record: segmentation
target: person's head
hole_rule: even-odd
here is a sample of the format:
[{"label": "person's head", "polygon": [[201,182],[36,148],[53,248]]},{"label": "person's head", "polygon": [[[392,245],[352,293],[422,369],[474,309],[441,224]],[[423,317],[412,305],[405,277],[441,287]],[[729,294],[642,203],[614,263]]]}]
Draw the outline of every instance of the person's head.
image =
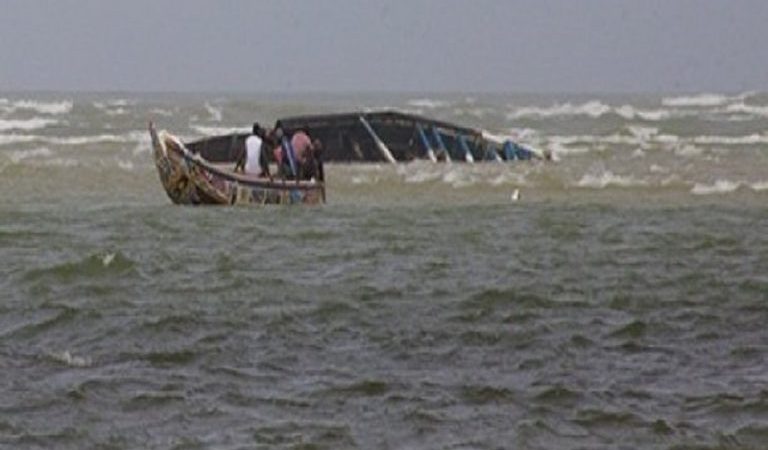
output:
[{"label": "person's head", "polygon": [[318,139],[314,139],[311,145],[312,151],[314,155],[319,155],[322,153],[323,147],[322,142]]},{"label": "person's head", "polygon": [[284,134],[284,133],[281,127],[277,127],[274,131],[274,137],[278,142],[283,138]]},{"label": "person's head", "polygon": [[263,133],[263,131],[259,123],[258,122],[254,122],[252,129],[252,134],[257,136],[261,136]]}]

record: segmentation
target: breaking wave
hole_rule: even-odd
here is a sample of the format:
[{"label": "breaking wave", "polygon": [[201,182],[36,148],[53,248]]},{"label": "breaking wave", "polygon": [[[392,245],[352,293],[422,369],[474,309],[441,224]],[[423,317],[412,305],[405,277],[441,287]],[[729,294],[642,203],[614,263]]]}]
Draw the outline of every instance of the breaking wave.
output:
[{"label": "breaking wave", "polygon": [[575,105],[570,103],[556,104],[550,107],[541,107],[529,106],[519,108],[507,115],[507,119],[517,119],[531,117],[544,117],[584,115],[594,118],[597,118],[611,111],[612,107],[596,100],[579,105]]},{"label": "breaking wave", "polygon": [[209,103],[205,102],[205,107],[211,118],[211,120],[217,122],[221,122],[223,117],[223,112],[222,108],[213,106]]},{"label": "breaking wave", "polygon": [[235,133],[248,132],[250,127],[217,127],[202,125],[190,125],[190,129],[199,134],[204,136],[225,135],[223,134]]},{"label": "breaking wave", "polygon": [[24,120],[18,119],[0,119],[0,131],[6,131],[21,130],[25,131],[41,129],[59,122],[55,120],[44,118],[33,118]]},{"label": "breaking wave", "polygon": [[79,146],[92,144],[113,143],[141,143],[148,142],[149,138],[145,132],[141,131],[133,131],[122,135],[112,134],[87,135],[77,136],[51,136],[16,134],[0,134],[0,145],[9,145],[34,142],[51,145],[74,146]]},{"label": "breaking wave", "polygon": [[596,175],[592,174],[585,174],[576,184],[577,186],[587,188],[596,188],[601,189],[609,186],[624,187],[632,187],[647,186],[650,184],[646,181],[640,180],[630,176],[615,175],[610,171],[606,171]]},{"label": "breaking wave", "polygon": [[706,93],[690,96],[667,97],[662,100],[663,106],[677,107],[703,107],[722,106],[731,100],[731,98],[724,95]]},{"label": "breaking wave", "polygon": [[714,184],[708,185],[706,184],[696,183],[691,190],[691,193],[697,195],[701,195],[722,194],[734,192],[741,186],[741,183],[729,181],[730,180],[717,180]]},{"label": "breaking wave", "polygon": [[745,114],[753,116],[768,117],[768,106],[747,105],[743,102],[739,102],[727,106],[725,110],[728,113]]},{"label": "breaking wave", "polygon": [[2,98],[4,99],[0,99],[0,110],[8,114],[23,110],[36,112],[41,114],[52,115],[69,114],[73,108],[73,102],[68,100],[62,101],[55,101],[49,102],[29,100],[22,100],[12,101]]},{"label": "breaking wave", "polygon": [[434,109],[446,107],[450,104],[445,101],[429,99],[423,98],[425,99],[414,99],[407,102],[408,105],[415,108]]}]

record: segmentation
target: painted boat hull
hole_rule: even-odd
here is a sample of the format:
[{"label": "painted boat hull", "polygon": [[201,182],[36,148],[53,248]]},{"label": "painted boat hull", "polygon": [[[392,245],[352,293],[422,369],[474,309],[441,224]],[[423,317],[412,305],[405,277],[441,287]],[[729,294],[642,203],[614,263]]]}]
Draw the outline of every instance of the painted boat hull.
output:
[{"label": "painted boat hull", "polygon": [[168,132],[158,132],[151,123],[149,127],[154,159],[162,186],[173,203],[183,205],[261,205],[272,204],[279,205],[300,204],[315,205],[325,202],[325,183],[312,181],[271,180],[243,175],[219,168],[199,155],[190,152],[180,140]]}]

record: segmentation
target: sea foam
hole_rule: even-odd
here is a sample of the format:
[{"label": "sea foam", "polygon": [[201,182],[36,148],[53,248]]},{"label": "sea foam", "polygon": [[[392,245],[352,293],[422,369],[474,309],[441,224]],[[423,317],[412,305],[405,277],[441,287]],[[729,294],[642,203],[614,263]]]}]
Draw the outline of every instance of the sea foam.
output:
[{"label": "sea foam", "polygon": [[25,100],[11,101],[7,99],[0,99],[0,110],[10,114],[20,110],[33,111],[42,114],[51,115],[68,114],[73,108],[73,102],[68,100],[62,101],[46,102],[31,100]]},{"label": "sea foam", "polygon": [[631,176],[626,176],[616,175],[609,171],[605,171],[597,175],[591,174],[586,174],[577,182],[577,186],[588,188],[596,188],[601,189],[610,186],[627,187],[646,186],[648,183],[644,181],[636,179]]},{"label": "sea foam", "polygon": [[743,102],[732,104],[727,106],[725,110],[728,113],[747,114],[747,115],[763,117],[768,117],[768,106],[748,105]]},{"label": "sea foam", "polygon": [[728,97],[723,95],[707,93],[691,96],[666,97],[662,101],[663,106],[677,107],[705,107],[720,106],[725,104],[731,99]]},{"label": "sea foam", "polygon": [[444,107],[448,106],[448,102],[444,101],[424,98],[422,99],[416,99],[410,100],[406,103],[411,107],[428,109],[435,109]]},{"label": "sea foam", "polygon": [[717,180],[714,184],[708,185],[709,184],[696,183],[690,192],[697,195],[706,195],[730,193],[736,191],[740,187],[740,183],[727,180]]},{"label": "sea foam", "polygon": [[579,105],[575,105],[570,103],[555,104],[549,107],[542,107],[528,106],[519,108],[507,114],[507,119],[515,119],[535,117],[547,118],[558,116],[566,116],[585,115],[593,118],[597,118],[611,111],[611,107],[597,100],[593,100]]},{"label": "sea foam", "polygon": [[35,118],[24,120],[0,119],[0,131],[21,130],[28,131],[30,130],[41,129],[57,123],[57,121],[52,119],[42,118]]},{"label": "sea foam", "polygon": [[215,127],[203,125],[190,125],[190,129],[201,135],[207,136],[224,135],[234,133],[241,133],[248,132],[250,128],[244,127],[240,128],[230,127]]},{"label": "sea foam", "polygon": [[212,105],[206,102],[205,107],[211,117],[211,121],[212,120],[216,122],[221,122],[223,117],[223,112],[221,108],[219,107],[215,107]]}]

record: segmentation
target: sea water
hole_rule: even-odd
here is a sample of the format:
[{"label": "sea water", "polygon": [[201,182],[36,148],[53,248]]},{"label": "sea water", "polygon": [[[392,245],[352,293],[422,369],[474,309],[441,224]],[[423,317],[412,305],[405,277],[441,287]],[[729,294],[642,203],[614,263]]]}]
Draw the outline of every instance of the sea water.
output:
[{"label": "sea water", "polygon": [[[0,448],[190,448],[553,449],[764,448],[768,439],[768,97],[762,93],[678,95],[434,95],[402,94],[288,95],[2,93],[0,101]],[[151,158],[147,121],[188,139],[250,128],[288,115],[392,108],[477,127],[554,154],[556,161],[504,164],[410,164],[328,165],[328,204],[320,207],[197,208],[172,206],[161,187]]]}]

